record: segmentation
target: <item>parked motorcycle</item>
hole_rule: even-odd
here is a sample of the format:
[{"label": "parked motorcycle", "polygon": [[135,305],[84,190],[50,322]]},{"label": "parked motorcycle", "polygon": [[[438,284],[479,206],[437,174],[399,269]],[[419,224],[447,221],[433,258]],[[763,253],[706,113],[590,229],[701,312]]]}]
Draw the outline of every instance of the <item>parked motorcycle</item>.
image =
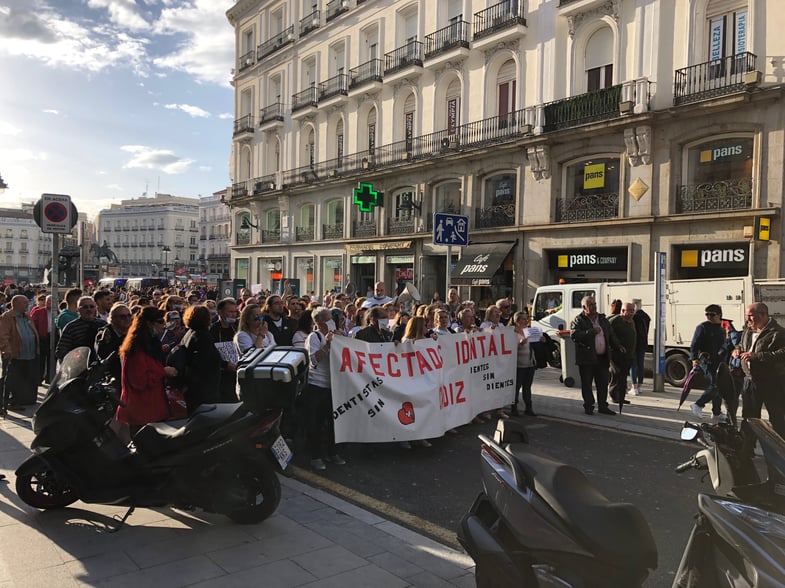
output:
[{"label": "parked motorcycle", "polygon": [[[500,421],[492,439],[480,434],[483,490],[461,522],[457,538],[476,563],[475,571],[477,587],[640,587],[657,564],[657,551],[651,531],[641,512],[631,504],[609,502],[577,469],[528,450],[526,432],[520,423]],[[714,446],[726,463],[722,475],[714,478],[722,489],[730,489],[730,496],[698,495],[698,515],[672,586],[681,588],[754,587],[785,586],[785,516],[767,509],[762,505],[781,505],[785,478],[785,442],[763,421],[751,418],[748,428],[762,446],[769,473],[767,482],[755,482],[750,478],[740,479],[741,485],[735,485],[726,477],[742,471],[728,465],[737,457],[752,460],[752,451],[739,451],[736,457],[725,456],[723,442]]]},{"label": "parked motorcycle", "polygon": [[33,507],[44,509],[64,507],[76,501],[129,506],[121,525],[136,507],[159,507],[169,505],[186,509],[196,508],[224,514],[238,523],[256,523],[270,516],[279,504],[282,489],[275,471],[282,472],[293,456],[279,432],[281,410],[260,410],[250,398],[240,403],[201,406],[187,421],[148,424],[140,429],[130,444],[124,443],[109,425],[117,407],[121,404],[115,381],[107,379],[106,361],[89,365],[90,349],[83,346],[70,352],[65,358],[32,422],[35,435],[31,448],[35,453],[16,470],[16,491],[22,500]]}]

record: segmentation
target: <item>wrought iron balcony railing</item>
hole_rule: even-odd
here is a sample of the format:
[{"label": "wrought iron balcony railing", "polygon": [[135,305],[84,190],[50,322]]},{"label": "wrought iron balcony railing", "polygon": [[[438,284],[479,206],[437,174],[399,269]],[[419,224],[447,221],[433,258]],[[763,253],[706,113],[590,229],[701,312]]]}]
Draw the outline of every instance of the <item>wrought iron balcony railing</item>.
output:
[{"label": "wrought iron balcony railing", "polygon": [[674,104],[678,105],[743,91],[749,86],[749,80],[745,80],[745,75],[756,71],[756,54],[746,52],[676,70],[674,85]]},{"label": "wrought iron balcony railing", "polygon": [[453,49],[457,47],[463,47],[468,48],[470,43],[470,24],[465,21],[458,21],[451,24],[430,34],[425,36],[425,59],[429,58]]},{"label": "wrought iron balcony railing", "polygon": [[[452,214],[461,214],[461,208],[459,204],[455,203],[450,203],[436,208],[433,212],[447,213]],[[424,214],[427,220],[426,223],[426,229],[430,231],[433,229],[433,214]]]},{"label": "wrought iron balcony railing", "polygon": [[234,127],[233,136],[248,132],[250,133],[254,133],[253,120],[253,114],[247,114],[234,121]]},{"label": "wrought iron balcony railing", "polygon": [[322,239],[326,240],[343,239],[344,223],[337,223],[335,224],[323,224]]},{"label": "wrought iron balcony railing", "polygon": [[618,218],[618,206],[619,200],[618,193],[605,193],[601,194],[580,195],[566,201],[560,199],[556,201],[556,210],[555,221],[569,223],[588,222],[614,218]]},{"label": "wrought iron balcony railing", "polygon": [[500,30],[515,26],[519,24],[526,27],[524,4],[524,0],[505,0],[501,2],[474,14],[474,39],[476,40],[490,35]]},{"label": "wrought iron balcony railing", "polygon": [[547,132],[593,122],[615,118],[620,116],[619,105],[620,104],[622,84],[559,100],[543,105],[545,118],[544,130]]},{"label": "wrought iron balcony railing", "polygon": [[323,100],[336,95],[348,95],[349,82],[350,78],[348,74],[341,73],[319,84],[319,100]]},{"label": "wrought iron balcony railing", "polygon": [[477,209],[475,211],[475,228],[482,228],[512,226],[515,224],[515,203],[506,203]]},{"label": "wrought iron balcony railing", "polygon": [[349,88],[354,88],[370,82],[380,82],[383,80],[382,59],[372,59],[356,67],[349,70],[350,81]]},{"label": "wrought iron balcony railing", "polygon": [[239,57],[237,64],[237,71],[242,71],[247,68],[251,66],[255,63],[255,56],[256,52],[252,49]]},{"label": "wrought iron balcony railing", "polygon": [[393,235],[398,234],[406,234],[415,232],[415,220],[413,215],[407,215],[409,216],[391,217],[387,219],[387,234]]},{"label": "wrought iron balcony railing", "polygon": [[300,92],[293,94],[292,99],[292,104],[291,108],[292,112],[308,107],[313,106],[313,107],[317,106],[318,100],[318,89],[315,85],[305,89]]},{"label": "wrought iron balcony railing", "polygon": [[313,224],[310,226],[295,226],[295,239],[297,242],[308,241],[313,241],[315,232]]},{"label": "wrought iron balcony railing", "polygon": [[389,74],[410,66],[422,66],[423,43],[420,41],[412,40],[390,52],[385,54],[385,74]]},{"label": "wrought iron balcony railing", "polygon": [[742,178],[716,181],[691,185],[679,185],[675,212],[682,213],[709,212],[714,211],[748,209],[752,206],[752,178]]},{"label": "wrought iron balcony railing", "polygon": [[361,222],[355,220],[352,224],[352,237],[357,238],[373,237],[377,236],[377,223],[375,220],[370,222]]},{"label": "wrought iron balcony railing", "polygon": [[330,0],[326,6],[326,21],[329,22],[341,14],[349,10],[349,4],[348,0]]},{"label": "wrought iron balcony railing", "polygon": [[320,27],[320,11],[317,9],[311,13],[303,18],[299,21],[300,29],[300,37]]},{"label": "wrought iron balcony railing", "polygon": [[246,230],[241,230],[236,233],[236,245],[246,245],[250,244],[250,231]]},{"label": "wrought iron balcony railing", "polygon": [[291,25],[257,47],[257,61],[258,61],[285,46],[294,42],[294,25]]},{"label": "wrought iron balcony railing", "polygon": [[279,243],[281,239],[281,234],[280,229],[263,229],[260,231],[262,243]]},{"label": "wrought iron balcony railing", "polygon": [[277,102],[260,109],[260,124],[273,120],[282,121],[284,120],[284,116],[285,108],[284,104],[280,102]]},{"label": "wrought iron balcony railing", "polygon": [[277,186],[276,185],[276,174],[269,174],[255,179],[253,185],[253,194],[256,195],[275,190]]}]

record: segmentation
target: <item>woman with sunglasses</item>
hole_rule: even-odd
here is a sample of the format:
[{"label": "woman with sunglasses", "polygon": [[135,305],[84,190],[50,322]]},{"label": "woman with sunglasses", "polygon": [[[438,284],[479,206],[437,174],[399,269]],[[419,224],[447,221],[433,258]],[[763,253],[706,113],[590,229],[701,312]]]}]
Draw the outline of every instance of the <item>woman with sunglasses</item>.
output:
[{"label": "woman with sunglasses", "polygon": [[119,350],[121,362],[121,399],[124,404],[117,409],[117,420],[128,425],[132,436],[146,423],[163,421],[169,418],[169,407],[165,391],[165,377],[177,377],[177,369],[165,365],[165,354],[161,347],[160,338],[164,330],[164,313],[156,307],[145,306],[136,314]]},{"label": "woman with sunglasses", "polygon": [[234,342],[240,358],[249,350],[253,348],[265,348],[276,344],[274,337],[269,331],[267,323],[263,319],[260,306],[253,303],[245,305],[240,315],[237,333],[234,335]]}]

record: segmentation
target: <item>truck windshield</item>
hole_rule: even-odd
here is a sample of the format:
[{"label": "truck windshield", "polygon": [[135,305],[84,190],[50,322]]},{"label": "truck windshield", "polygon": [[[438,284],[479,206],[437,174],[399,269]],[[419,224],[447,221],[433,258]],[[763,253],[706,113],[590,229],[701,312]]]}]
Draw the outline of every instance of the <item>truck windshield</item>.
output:
[{"label": "truck windshield", "polygon": [[557,312],[562,308],[563,299],[563,295],[561,291],[549,291],[547,292],[540,292],[537,296],[534,303],[534,316],[535,320],[539,320],[550,314]]}]

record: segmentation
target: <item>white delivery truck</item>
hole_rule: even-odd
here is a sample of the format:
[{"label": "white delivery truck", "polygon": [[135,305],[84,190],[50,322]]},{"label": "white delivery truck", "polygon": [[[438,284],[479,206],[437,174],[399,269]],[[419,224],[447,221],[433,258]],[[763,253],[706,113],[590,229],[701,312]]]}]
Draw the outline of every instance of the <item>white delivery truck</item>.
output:
[{"label": "white delivery truck", "polygon": [[[705,320],[704,309],[708,304],[717,303],[723,308],[723,318],[732,320],[736,328],[741,330],[745,323],[745,307],[753,301],[762,301],[768,305],[770,313],[781,324],[785,324],[785,281],[756,281],[747,276],[741,277],[689,280],[670,280],[665,282],[665,380],[674,386],[682,386],[690,370],[689,349],[695,327]],[[649,353],[653,348],[655,309],[655,293],[654,282],[609,282],[605,283],[575,283],[544,286],[537,289],[532,308],[532,325],[540,326],[555,342],[554,353],[559,353],[557,331],[568,330],[574,317],[582,311],[581,299],[588,294],[597,300],[598,312],[609,314],[610,303],[615,299],[637,302],[652,319],[649,335]]]}]

